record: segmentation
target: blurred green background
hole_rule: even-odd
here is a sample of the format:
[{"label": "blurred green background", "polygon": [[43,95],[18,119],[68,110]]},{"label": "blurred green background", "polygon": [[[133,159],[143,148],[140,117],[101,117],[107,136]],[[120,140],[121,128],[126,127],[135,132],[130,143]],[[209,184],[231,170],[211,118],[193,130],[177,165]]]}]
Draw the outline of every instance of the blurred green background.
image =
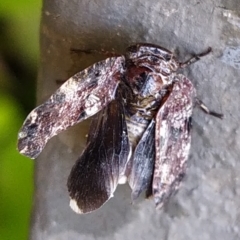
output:
[{"label": "blurred green background", "polygon": [[33,161],[20,155],[16,149],[17,135],[18,131],[26,116],[35,105],[35,84],[37,75],[37,71],[39,52],[39,31],[41,8],[41,0],[20,0],[16,1],[0,0],[0,240],[24,240],[28,239],[30,226],[31,211],[33,204],[33,187],[34,183],[33,179]]}]

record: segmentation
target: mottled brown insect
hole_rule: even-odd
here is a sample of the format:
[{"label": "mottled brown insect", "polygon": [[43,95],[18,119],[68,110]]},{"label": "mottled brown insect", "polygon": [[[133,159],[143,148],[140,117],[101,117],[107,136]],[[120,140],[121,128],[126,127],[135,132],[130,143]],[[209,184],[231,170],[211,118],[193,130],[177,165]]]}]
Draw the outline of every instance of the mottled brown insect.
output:
[{"label": "mottled brown insect", "polygon": [[177,60],[172,52],[159,46],[151,44],[137,44],[128,48],[125,55],[111,57],[99,62],[76,74],[67,81],[44,103],[32,111],[25,121],[19,133],[18,149],[21,153],[34,159],[39,155],[50,138],[71,126],[96,114],[91,125],[86,147],[82,154],[73,167],[68,180],[68,188],[70,196],[70,206],[78,213],[87,213],[99,208],[112,196],[118,184],[128,182],[132,190],[132,200],[136,199],[142,191],[146,191],[148,196],[153,196],[156,206],[160,208],[174,192],[178,189],[186,170],[186,162],[189,154],[191,135],[191,117],[193,108],[196,103],[206,112],[217,117],[222,117],[222,115],[208,110],[206,106],[196,98],[196,92],[192,83],[183,75],[177,74],[177,70],[197,61],[201,57],[209,53],[211,49],[194,56],[187,61],[182,63]]}]

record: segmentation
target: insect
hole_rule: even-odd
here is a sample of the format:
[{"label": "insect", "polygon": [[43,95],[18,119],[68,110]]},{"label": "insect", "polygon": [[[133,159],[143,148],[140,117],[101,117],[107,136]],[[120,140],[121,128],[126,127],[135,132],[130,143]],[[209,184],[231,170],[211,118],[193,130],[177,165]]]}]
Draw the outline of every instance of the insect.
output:
[{"label": "insect", "polygon": [[127,48],[125,55],[111,57],[99,62],[76,74],[67,81],[44,103],[33,110],[26,119],[19,133],[18,148],[21,153],[31,158],[36,158],[41,152],[49,139],[66,129],[94,115],[88,136],[86,147],[72,169],[67,184],[70,197],[70,206],[78,213],[88,213],[101,207],[113,194],[118,184],[128,182],[132,190],[131,197],[133,201],[145,190],[147,197],[153,196],[156,207],[160,208],[179,187],[185,173],[190,146],[191,134],[191,121],[192,111],[195,104],[199,105],[205,112],[216,117],[222,118],[222,114],[210,111],[201,101],[196,98],[196,91],[191,81],[181,74],[177,74],[178,69],[187,67],[209,53],[211,49],[196,55],[185,62],[179,62],[172,52],[159,46],[151,44],[137,44]]}]

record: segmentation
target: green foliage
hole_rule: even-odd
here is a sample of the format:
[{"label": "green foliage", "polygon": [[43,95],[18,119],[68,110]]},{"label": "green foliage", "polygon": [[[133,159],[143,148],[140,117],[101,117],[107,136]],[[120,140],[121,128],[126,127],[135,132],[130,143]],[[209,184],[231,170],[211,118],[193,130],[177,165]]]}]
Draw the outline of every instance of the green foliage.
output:
[{"label": "green foliage", "polygon": [[34,84],[36,77],[36,71],[38,62],[39,50],[39,30],[41,3],[40,0],[31,1],[27,0],[12,1],[6,0],[1,0],[0,9],[0,240],[24,240],[28,239],[30,223],[31,210],[33,203],[32,195],[33,193],[33,161],[20,155],[16,150],[17,136],[18,131],[27,113],[34,105]]},{"label": "green foliage", "polygon": [[16,140],[17,132],[22,122],[23,113],[19,110],[19,106],[16,101],[6,94],[0,93],[0,100],[1,104],[0,113],[0,143],[1,147],[0,152],[0,211],[1,220],[0,224],[1,240],[27,239],[29,229],[30,217],[30,213],[32,205],[33,179],[33,162],[30,160],[20,156],[16,149]]}]

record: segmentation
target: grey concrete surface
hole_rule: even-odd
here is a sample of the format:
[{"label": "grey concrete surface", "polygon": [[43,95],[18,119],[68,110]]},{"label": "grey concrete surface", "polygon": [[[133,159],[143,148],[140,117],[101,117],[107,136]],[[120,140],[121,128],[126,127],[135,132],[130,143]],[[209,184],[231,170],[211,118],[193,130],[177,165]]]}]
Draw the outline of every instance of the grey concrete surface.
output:
[{"label": "grey concrete surface", "polygon": [[136,42],[148,42],[158,44],[175,51],[181,60],[186,60],[191,54],[204,50],[210,45],[213,49],[213,53],[183,71],[195,84],[199,97],[212,109],[224,113],[224,120],[219,120],[205,114],[195,108],[193,122],[192,145],[187,174],[180,190],[160,211],[156,211],[152,200],[141,199],[135,204],[131,206],[130,190],[127,185],[119,186],[114,197],[98,211],[85,215],[77,215],[69,207],[69,199],[66,184],[68,175],[73,164],[83,149],[88,122],[84,122],[53,138],[36,161],[36,173],[35,182],[36,186],[34,210],[31,236],[31,240],[78,240],[106,239],[127,240],[137,239],[190,240],[240,240],[240,130],[239,126],[240,114],[240,5],[238,0],[210,0],[200,1],[158,0],[140,1],[112,0],[90,1],[45,0],[42,13],[41,40],[41,61],[38,80],[38,102],[44,102],[57,88],[56,80],[64,80],[105,56],[98,55],[75,54],[70,52],[70,48],[115,50],[121,53],[130,44]]}]

